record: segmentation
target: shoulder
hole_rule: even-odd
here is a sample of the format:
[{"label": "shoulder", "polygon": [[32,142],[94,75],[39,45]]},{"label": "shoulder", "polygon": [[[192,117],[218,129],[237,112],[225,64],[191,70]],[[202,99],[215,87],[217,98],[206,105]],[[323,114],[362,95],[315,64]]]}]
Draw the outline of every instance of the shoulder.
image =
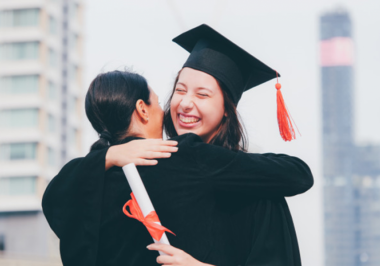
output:
[{"label": "shoulder", "polygon": [[69,172],[76,168],[84,161],[84,157],[77,157],[79,158],[75,158],[66,163],[62,168],[59,173],[60,174],[67,172]]},{"label": "shoulder", "polygon": [[97,150],[89,152],[86,156],[82,157],[75,158],[71,160],[64,165],[56,176],[52,179],[51,183],[54,182],[68,181],[69,179],[74,178],[79,175],[90,174],[88,173],[94,174],[94,172],[103,173],[105,166],[105,156],[109,148],[105,148],[103,149]]},{"label": "shoulder", "polygon": [[176,140],[180,146],[181,143],[182,144],[188,144],[199,143],[203,143],[203,141],[200,136],[197,135],[193,133],[187,133],[185,134],[181,134],[183,135],[176,136],[170,139],[171,140]]},{"label": "shoulder", "polygon": [[171,139],[178,141],[178,148],[179,148],[178,152],[182,152],[188,153],[202,165],[205,164],[217,164],[220,166],[227,162],[232,160],[237,156],[237,152],[215,145],[204,143],[202,139],[197,135],[193,133],[189,133],[178,136]]},{"label": "shoulder", "polygon": [[196,134],[192,133],[187,133],[182,135],[171,138],[171,140],[175,140],[178,141],[178,147],[185,146],[204,152],[218,153],[227,154],[225,153],[236,155],[237,152],[228,149],[223,147],[211,144],[205,143],[201,138],[201,137]]}]

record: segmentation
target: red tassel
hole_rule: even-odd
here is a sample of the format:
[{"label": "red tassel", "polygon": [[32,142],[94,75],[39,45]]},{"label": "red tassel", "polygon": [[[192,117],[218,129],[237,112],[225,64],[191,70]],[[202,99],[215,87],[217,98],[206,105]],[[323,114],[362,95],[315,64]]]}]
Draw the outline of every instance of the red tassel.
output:
[{"label": "red tassel", "polygon": [[281,89],[281,85],[278,81],[278,75],[276,71],[277,79],[277,83],[275,86],[277,90],[277,116],[280,134],[284,141],[290,141],[296,138],[295,132],[293,128],[291,116],[289,114],[287,109],[280,89]]}]

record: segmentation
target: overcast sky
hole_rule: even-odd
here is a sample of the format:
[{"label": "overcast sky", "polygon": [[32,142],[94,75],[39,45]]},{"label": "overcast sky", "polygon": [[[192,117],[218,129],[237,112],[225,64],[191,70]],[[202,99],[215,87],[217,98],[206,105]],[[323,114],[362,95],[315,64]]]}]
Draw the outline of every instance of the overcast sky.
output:
[{"label": "overcast sky", "polygon": [[[249,133],[250,147],[252,151],[286,153],[300,157],[310,165],[315,177],[315,186],[305,194],[288,199],[298,236],[303,264],[310,266],[323,266],[322,180],[321,171],[321,118],[319,56],[319,16],[325,12],[344,8],[350,13],[353,23],[355,50],[355,121],[356,141],[362,143],[380,143],[380,124],[376,114],[380,114],[380,86],[376,76],[380,70],[380,15],[380,0],[346,0],[342,1],[328,0],[202,0],[142,0],[138,1],[116,0],[86,0],[85,39],[85,87],[99,72],[130,67],[146,77],[150,85],[160,97],[161,102],[165,102],[175,77],[189,54],[170,40],[182,32],[204,23],[208,24],[281,74],[282,91],[290,111],[302,135],[297,140],[284,144],[278,133],[276,117],[276,98],[275,81],[270,81],[245,93],[237,108]],[[96,140],[96,136],[87,122],[84,136],[85,150]]]}]

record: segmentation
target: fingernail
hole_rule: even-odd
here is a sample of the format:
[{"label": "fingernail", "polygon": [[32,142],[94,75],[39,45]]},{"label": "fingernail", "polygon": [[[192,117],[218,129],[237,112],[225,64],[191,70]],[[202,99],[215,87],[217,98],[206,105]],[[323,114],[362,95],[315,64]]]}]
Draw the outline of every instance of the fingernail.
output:
[{"label": "fingernail", "polygon": [[148,245],[146,248],[150,250],[151,245]]}]

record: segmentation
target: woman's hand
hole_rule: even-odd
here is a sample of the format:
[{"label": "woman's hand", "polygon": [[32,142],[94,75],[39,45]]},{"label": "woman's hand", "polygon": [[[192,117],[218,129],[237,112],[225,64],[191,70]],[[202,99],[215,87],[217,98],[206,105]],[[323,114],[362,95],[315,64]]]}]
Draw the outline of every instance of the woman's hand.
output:
[{"label": "woman's hand", "polygon": [[199,261],[194,258],[190,255],[183,251],[170,245],[168,245],[160,243],[155,243],[157,244],[152,244],[147,246],[148,249],[151,250],[161,251],[169,255],[161,255],[157,257],[157,263],[162,264],[165,266],[207,266],[211,266],[210,264],[206,264]]},{"label": "woman's hand", "polygon": [[176,146],[179,142],[170,140],[165,141],[161,139],[144,139],[140,140],[134,140],[127,143],[113,146],[108,149],[106,156],[106,170],[114,166],[122,167],[127,164],[132,163],[142,166],[152,165],[156,165],[158,161],[152,159],[165,158],[169,158],[172,152],[177,152],[178,148],[174,146]]}]

